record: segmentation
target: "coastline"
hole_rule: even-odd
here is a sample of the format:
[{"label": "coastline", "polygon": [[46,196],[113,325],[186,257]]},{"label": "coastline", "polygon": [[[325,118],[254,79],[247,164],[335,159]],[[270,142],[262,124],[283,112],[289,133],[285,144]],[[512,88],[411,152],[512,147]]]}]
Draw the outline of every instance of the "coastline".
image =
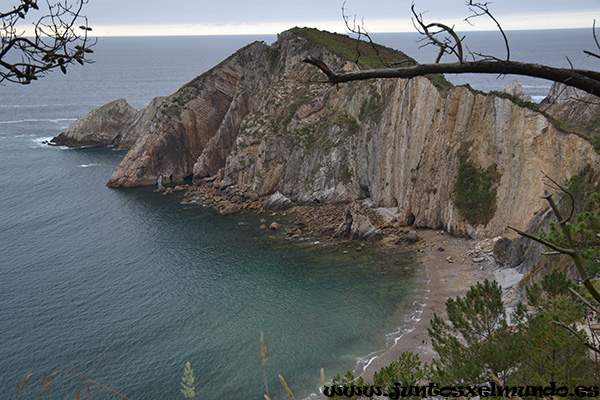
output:
[{"label": "coastline", "polygon": [[[356,243],[356,250],[366,248],[391,254],[400,249],[412,248],[417,254],[417,260],[421,267],[417,293],[412,305],[407,311],[405,323],[398,326],[399,331],[392,334],[386,331],[382,334],[396,336],[392,345],[375,353],[373,357],[358,364],[355,377],[362,376],[367,383],[373,383],[373,374],[398,359],[403,352],[410,351],[418,355],[422,362],[431,362],[435,355],[428,333],[430,322],[435,313],[445,318],[445,304],[447,299],[465,295],[472,285],[486,279],[499,281],[506,295],[508,289],[520,279],[521,275],[512,270],[498,270],[492,257],[492,249],[496,239],[475,240],[453,236],[445,232],[428,229],[416,230],[418,240],[411,239],[411,231],[415,232],[415,228],[400,226],[372,208],[363,211],[374,225],[382,231],[382,239],[374,241],[340,239],[334,234],[343,221],[349,204],[328,204],[295,205],[284,210],[267,210],[267,198],[257,198],[234,201],[235,196],[247,196],[243,190],[222,191],[210,185],[175,188],[175,192],[186,191],[182,205],[194,204],[210,207],[223,215],[234,214],[243,210],[255,210],[260,215],[268,216],[269,222],[265,219],[262,229],[284,230],[283,234],[292,239],[311,237],[331,243]],[[273,220],[280,222],[275,228],[268,224]]]},{"label": "coastline", "polygon": [[[430,322],[434,314],[445,315],[445,303],[448,298],[464,295],[474,283],[488,279],[493,280],[495,268],[492,261],[485,259],[480,262],[474,262],[473,252],[480,252],[481,242],[472,240],[454,237],[446,233],[442,234],[432,230],[421,230],[417,232],[421,240],[416,244],[419,254],[419,261],[422,267],[422,293],[414,303],[413,316],[418,315],[414,322],[409,322],[404,328],[404,333],[396,339],[395,343],[380,355],[372,359],[364,368],[360,375],[369,383],[373,383],[373,374],[383,367],[398,359],[403,352],[408,351],[418,354],[422,362],[431,362],[435,353],[429,339],[427,330],[430,326]],[[427,339],[430,343],[422,344]]]}]

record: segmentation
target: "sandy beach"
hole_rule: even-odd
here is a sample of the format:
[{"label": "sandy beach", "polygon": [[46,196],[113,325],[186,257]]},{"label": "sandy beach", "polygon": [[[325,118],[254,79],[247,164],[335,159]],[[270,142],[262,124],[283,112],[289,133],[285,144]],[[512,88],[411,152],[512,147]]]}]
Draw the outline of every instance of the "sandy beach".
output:
[{"label": "sandy beach", "polygon": [[[374,359],[366,367],[362,375],[367,382],[372,382],[374,372],[394,361],[405,351],[411,351],[419,355],[421,361],[431,361],[434,355],[434,351],[427,332],[434,314],[445,315],[445,303],[448,298],[464,295],[469,289],[472,284],[485,279],[494,279],[494,267],[486,250],[489,252],[491,245],[475,241],[453,237],[447,233],[441,234],[435,231],[424,230],[418,232],[420,239],[420,258],[424,282],[423,295],[415,305],[414,312],[417,317],[412,326],[407,326],[404,335],[380,356]],[[423,344],[423,340],[428,340],[428,344]]]}]

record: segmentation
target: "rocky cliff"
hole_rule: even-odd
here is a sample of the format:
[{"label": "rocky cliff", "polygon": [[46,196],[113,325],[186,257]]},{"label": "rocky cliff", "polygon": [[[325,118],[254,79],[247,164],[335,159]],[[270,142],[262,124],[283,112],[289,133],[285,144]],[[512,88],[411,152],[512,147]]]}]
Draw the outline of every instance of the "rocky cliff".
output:
[{"label": "rocky cliff", "polygon": [[[140,136],[108,182],[109,187],[126,187],[155,184],[157,177],[162,174],[167,182],[211,177],[220,188],[234,186],[263,196],[279,192],[296,202],[346,202],[364,198],[374,207],[397,208],[396,217],[400,223],[418,227],[443,228],[456,235],[487,236],[505,233],[508,223],[523,228],[546,206],[540,196],[545,190],[540,170],[559,181],[568,178],[588,165],[598,169],[599,156],[587,141],[562,131],[540,112],[520,106],[510,99],[478,93],[463,87],[448,89],[439,77],[354,82],[337,86],[320,83],[323,78],[315,68],[302,62],[307,55],[322,58],[337,70],[357,68],[346,54],[353,54],[353,43],[349,48],[342,36],[305,29],[294,29],[281,34],[275,44],[254,43],[242,49],[214,68],[186,85],[142,116],[128,117],[121,121]],[[385,56],[406,57],[390,51]]]}]

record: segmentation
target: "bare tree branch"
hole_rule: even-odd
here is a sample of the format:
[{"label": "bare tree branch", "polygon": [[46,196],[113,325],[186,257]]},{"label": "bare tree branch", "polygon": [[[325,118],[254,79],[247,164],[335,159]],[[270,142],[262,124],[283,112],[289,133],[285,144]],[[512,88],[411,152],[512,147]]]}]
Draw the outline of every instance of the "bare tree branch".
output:
[{"label": "bare tree branch", "polygon": [[478,61],[458,63],[423,64],[413,66],[353,71],[341,73],[337,73],[328,68],[323,61],[312,57],[307,57],[304,61],[317,67],[325,73],[330,83],[338,83],[379,78],[411,78],[428,74],[445,73],[484,73],[500,75],[513,74],[542,78],[572,86],[594,95],[600,95],[600,73],[593,71],[575,70],[551,67],[543,65],[511,61]]},{"label": "bare tree branch", "polygon": [[[464,37],[459,37],[452,27],[437,22],[428,24],[424,22],[423,13],[417,13],[413,4],[411,8],[413,15],[413,23],[418,32],[423,36],[422,40],[427,42],[424,46],[433,45],[439,47],[439,52],[434,64],[425,64],[410,66],[375,69],[338,73],[333,71],[321,60],[309,56],[304,61],[321,69],[325,74],[329,83],[335,84],[359,80],[382,78],[411,78],[428,74],[434,74],[453,73],[457,74],[470,73],[480,73],[500,75],[511,74],[535,77],[557,82],[580,89],[592,95],[600,96],[600,72],[588,70],[559,68],[531,63],[518,62],[510,60],[510,49],[507,37],[499,22],[491,13],[488,8],[488,3],[482,3],[469,0],[467,4],[473,15],[467,18],[469,22],[473,18],[485,15],[492,19],[495,23],[503,37],[507,53],[506,59],[502,60],[496,57],[468,51],[473,57],[473,61],[466,61],[463,46]],[[454,55],[458,60],[454,63],[439,63],[444,54]],[[362,29],[348,29],[353,33],[370,38]],[[597,38],[594,20],[594,27],[593,31],[597,46],[600,50],[600,42]],[[600,58],[597,54],[586,51],[586,53]],[[348,26],[350,22],[345,16],[345,20]],[[478,60],[476,56],[485,58]]]},{"label": "bare tree branch", "polygon": [[560,326],[566,329],[578,339],[580,342],[591,350],[597,353],[600,353],[600,349],[597,348],[593,345],[588,342],[587,337],[583,336],[582,334],[572,327],[562,322],[558,321],[551,321],[554,325]]},{"label": "bare tree branch", "polygon": [[352,20],[352,25],[350,22],[350,16],[346,14],[346,0],[344,0],[342,7],[342,17],[345,23],[348,32],[357,35],[356,42],[356,56],[354,61],[358,66],[361,56],[360,44],[365,42],[360,39],[364,36],[367,40],[371,48],[375,51],[376,55],[384,65],[383,61],[380,56],[379,51],[377,47],[373,41],[370,35],[364,26],[364,22],[363,20],[359,26],[356,22],[356,14]]},{"label": "bare tree branch", "polygon": [[28,84],[42,76],[52,69],[60,69],[63,73],[67,73],[67,66],[76,62],[82,65],[92,62],[86,56],[92,52],[91,47],[96,43],[88,38],[88,34],[91,30],[86,17],[81,15],[82,7],[89,0],[75,0],[71,2],[63,0],[53,4],[46,0],[47,12],[34,23],[32,36],[28,37],[17,26],[33,10],[40,10],[37,0],[20,0],[20,4],[10,11],[0,14],[2,25],[0,29],[0,82],[4,81],[22,84]]},{"label": "bare tree branch", "polygon": [[[433,45],[440,48],[435,64],[439,63],[444,54],[454,54],[457,58],[459,63],[463,63],[464,59],[462,44],[462,39],[458,37],[453,28],[441,23],[436,23],[424,24],[423,13],[417,13],[415,10],[415,6],[414,2],[411,6],[411,10],[413,14],[413,24],[418,32],[424,36],[423,40],[430,39],[424,46]],[[445,37],[441,40],[436,37],[445,32],[448,33],[452,38]],[[437,28],[440,30],[434,31],[430,30],[433,28]]]},{"label": "bare tree branch", "polygon": [[[600,50],[600,42],[598,39],[598,37],[596,31],[596,21],[594,18],[593,25],[593,37],[596,45],[599,50]],[[600,55],[596,53],[594,53],[590,51],[584,50],[585,55],[586,54],[600,59]]]},{"label": "bare tree branch", "polygon": [[[522,231],[514,227],[510,226],[508,228],[513,230],[522,236],[526,237],[554,250],[571,257],[578,272],[580,278],[585,288],[596,301],[600,303],[600,294],[593,284],[585,266],[584,260],[577,248],[570,231],[569,226],[563,218],[556,204],[553,199],[551,194],[547,194],[543,197],[546,199],[558,221],[559,226],[567,244],[567,247],[559,246],[543,238]],[[568,192],[564,188],[552,181],[562,190]]]},{"label": "bare tree branch", "polygon": [[[483,15],[487,15],[496,25],[498,29],[502,35],[504,41],[507,54],[505,61],[510,61],[510,48],[507,37],[501,25],[497,19],[493,16],[488,7],[489,3],[485,3],[473,2],[473,0],[469,0],[468,4],[471,11],[473,15],[469,16],[464,20],[472,25],[471,20],[472,19]],[[498,59],[496,57],[490,56],[480,55],[486,58]]]},{"label": "bare tree branch", "polygon": [[582,296],[575,290],[573,288],[569,287],[569,291],[577,297],[592,310],[598,314],[599,312],[597,308],[593,305],[591,304]]}]

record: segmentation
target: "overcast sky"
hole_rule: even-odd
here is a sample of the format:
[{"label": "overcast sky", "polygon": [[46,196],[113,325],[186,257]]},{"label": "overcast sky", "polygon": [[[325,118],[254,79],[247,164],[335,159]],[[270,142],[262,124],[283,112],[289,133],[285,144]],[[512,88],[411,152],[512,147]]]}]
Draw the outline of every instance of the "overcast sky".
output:
[{"label": "overcast sky", "polygon": [[[180,0],[173,1],[158,0],[90,0],[83,10],[96,35],[192,35],[215,34],[274,34],[295,26],[310,26],[337,32],[344,32],[345,28],[341,15],[343,0],[305,0],[299,1],[277,0]],[[489,7],[505,29],[591,28],[594,17],[600,22],[600,0],[497,0],[489,2]],[[413,31],[410,8],[413,0],[346,0],[347,14],[364,21],[365,28],[371,32],[400,32]],[[458,30],[470,29],[487,30],[495,29],[493,23],[485,18],[478,18],[473,28],[461,21],[470,14],[464,0],[414,0],[417,11],[425,13],[427,21],[439,21],[456,26]]]}]

